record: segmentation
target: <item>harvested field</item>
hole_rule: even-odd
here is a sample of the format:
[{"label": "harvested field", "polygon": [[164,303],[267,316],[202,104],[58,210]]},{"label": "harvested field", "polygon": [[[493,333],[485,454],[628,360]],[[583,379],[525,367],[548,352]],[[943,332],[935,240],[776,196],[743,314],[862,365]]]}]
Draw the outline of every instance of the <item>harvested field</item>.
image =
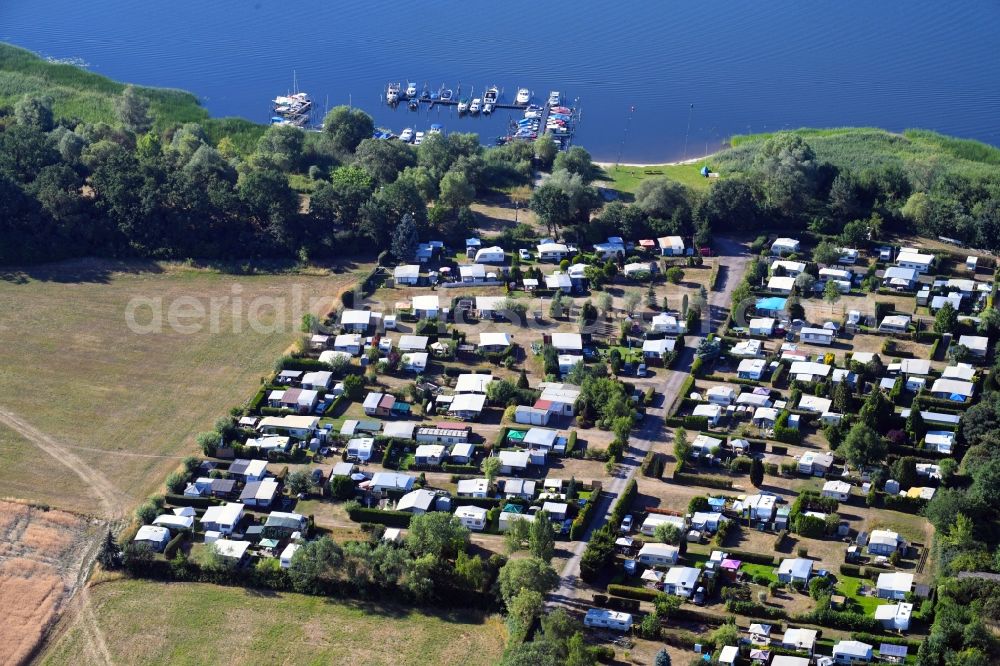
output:
[{"label": "harvested field", "polygon": [[68,600],[74,593],[92,546],[100,532],[99,523],[68,513],[55,510],[49,511],[14,502],[0,501],[0,616],[4,617],[0,625],[0,665],[24,663],[56,620]]},{"label": "harvested field", "polygon": [[[494,664],[500,660],[506,632],[499,618],[468,610],[451,612],[415,611],[403,607],[284,593],[258,593],[248,590],[203,584],[166,584],[136,580],[121,580],[95,586],[89,591],[97,622],[112,663],[145,664],[346,663],[369,664]],[[43,664],[76,664],[87,637],[80,626],[69,629],[43,656]]]},{"label": "harvested field", "polygon": [[[238,276],[174,265],[79,262],[36,269],[29,273],[6,273],[0,284],[0,299],[17,314],[0,326],[0,343],[12,361],[0,371],[0,443],[12,445],[0,447],[0,493],[96,514],[124,513],[158,487],[183,456],[194,451],[194,434],[209,428],[222,413],[252,396],[260,377],[272,368],[275,360],[297,337],[303,311],[328,312],[342,288],[354,282],[361,266],[350,266],[344,271]],[[152,327],[156,307],[164,324],[157,330],[143,332]],[[128,325],[129,311],[140,328]]]}]

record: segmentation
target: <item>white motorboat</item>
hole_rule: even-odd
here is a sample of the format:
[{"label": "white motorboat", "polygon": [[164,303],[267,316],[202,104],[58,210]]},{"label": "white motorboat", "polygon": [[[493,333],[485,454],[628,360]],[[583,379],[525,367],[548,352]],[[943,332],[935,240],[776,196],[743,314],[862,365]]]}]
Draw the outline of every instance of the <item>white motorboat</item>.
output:
[{"label": "white motorboat", "polygon": [[400,95],[400,84],[396,83],[390,83],[387,88],[386,95],[386,100],[388,104],[394,104],[398,103]]},{"label": "white motorboat", "polygon": [[519,105],[527,105],[530,101],[531,95],[530,91],[526,88],[520,88],[517,93],[515,103]]},{"label": "white motorboat", "polygon": [[468,109],[470,113],[474,114],[478,114],[481,110],[482,106],[482,100],[479,98],[474,98],[470,104]]},{"label": "white motorboat", "polygon": [[408,98],[415,98],[417,95],[417,84],[413,82],[409,82],[406,87],[405,96]]},{"label": "white motorboat", "polygon": [[425,133],[422,131],[417,131],[414,136],[414,145],[420,145],[423,141],[425,137]]},{"label": "white motorboat", "polygon": [[561,102],[561,93],[558,91],[551,91],[549,95],[548,102],[549,106],[559,106]]},{"label": "white motorboat", "polygon": [[412,141],[414,137],[414,132],[412,128],[406,128],[399,134],[399,139],[404,142],[408,143]]},{"label": "white motorboat", "polygon": [[458,112],[461,114],[468,112],[469,108],[469,104],[468,100],[463,98],[458,102],[457,107]]}]

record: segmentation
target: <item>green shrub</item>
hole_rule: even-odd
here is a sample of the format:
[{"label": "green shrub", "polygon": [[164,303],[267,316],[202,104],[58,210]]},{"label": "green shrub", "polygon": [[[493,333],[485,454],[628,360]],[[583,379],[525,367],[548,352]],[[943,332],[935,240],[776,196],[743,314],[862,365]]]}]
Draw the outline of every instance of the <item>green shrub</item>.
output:
[{"label": "green shrub", "polygon": [[355,522],[361,522],[381,524],[391,527],[400,527],[405,528],[409,526],[412,514],[400,511],[390,511],[374,509],[357,506],[349,508],[348,513],[351,520]]},{"label": "green shrub", "polygon": [[664,596],[664,593],[654,589],[633,587],[624,585],[610,584],[607,588],[607,594],[619,597],[634,599],[641,601],[653,601]]},{"label": "green shrub", "polygon": [[673,478],[674,482],[690,485],[699,485],[712,488],[730,490],[733,486],[732,480],[720,477],[695,474],[690,474],[674,471]]}]

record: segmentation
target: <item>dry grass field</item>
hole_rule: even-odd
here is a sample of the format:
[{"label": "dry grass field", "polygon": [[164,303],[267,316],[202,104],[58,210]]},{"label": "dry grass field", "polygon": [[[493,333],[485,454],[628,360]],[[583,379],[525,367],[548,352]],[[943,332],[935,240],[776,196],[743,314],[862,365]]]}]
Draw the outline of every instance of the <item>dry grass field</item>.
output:
[{"label": "dry grass field", "polygon": [[[459,613],[416,611],[401,607],[283,593],[266,593],[266,597],[249,590],[201,584],[168,584],[136,580],[122,580],[93,586],[90,593],[99,629],[111,663],[150,664],[345,663],[403,666],[409,664],[493,664],[499,661],[506,636],[501,619],[466,610]],[[42,664],[76,664],[88,640],[81,626],[70,628],[42,657]]]},{"label": "dry grass field", "polygon": [[77,587],[82,567],[92,544],[100,532],[99,524],[73,514],[55,510],[46,511],[19,503],[0,501],[0,616],[3,620],[0,624],[0,665],[23,663],[58,616],[66,601]]},{"label": "dry grass field", "polygon": [[[252,395],[260,377],[272,368],[275,360],[296,338],[302,311],[308,308],[325,312],[344,286],[352,283],[362,267],[353,266],[340,273],[316,272],[242,276],[163,264],[128,265],[84,262],[6,276],[0,283],[0,298],[7,314],[0,323],[0,345],[7,360],[0,370],[0,496],[14,496],[100,515],[121,515],[158,486],[180,458],[194,450],[193,435],[210,427],[217,418]],[[133,298],[149,299],[133,310],[136,323],[151,328],[155,308],[163,314],[162,331],[135,333],[126,321]],[[198,331],[190,332],[168,325],[171,305],[175,314],[188,315],[202,307],[205,315],[175,318],[178,324]],[[259,325],[251,327],[249,317],[256,312]],[[326,302],[308,303],[321,296]],[[235,302],[239,316],[231,316]]]}]

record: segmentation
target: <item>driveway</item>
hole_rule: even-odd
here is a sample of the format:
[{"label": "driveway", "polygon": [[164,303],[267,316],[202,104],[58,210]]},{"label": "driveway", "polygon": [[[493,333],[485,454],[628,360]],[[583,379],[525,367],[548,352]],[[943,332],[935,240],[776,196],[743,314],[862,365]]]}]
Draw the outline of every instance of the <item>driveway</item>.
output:
[{"label": "driveway", "polygon": [[[596,513],[582,540],[573,543],[570,556],[560,573],[560,584],[549,598],[549,603],[574,606],[583,611],[591,605],[588,599],[578,599],[580,560],[593,532],[607,523],[612,507],[629,481],[633,478],[647,453],[655,443],[663,441],[665,419],[677,399],[679,391],[686,378],[696,349],[703,335],[685,337],[685,348],[674,369],[657,370],[659,384],[655,387],[664,396],[658,407],[648,407],[641,429],[634,430],[617,475],[603,489],[596,508]],[[741,280],[749,259],[745,246],[740,242],[726,238],[715,238],[713,242],[720,254],[720,273],[716,288],[708,296],[711,331],[716,329],[728,315],[732,291]]]}]

